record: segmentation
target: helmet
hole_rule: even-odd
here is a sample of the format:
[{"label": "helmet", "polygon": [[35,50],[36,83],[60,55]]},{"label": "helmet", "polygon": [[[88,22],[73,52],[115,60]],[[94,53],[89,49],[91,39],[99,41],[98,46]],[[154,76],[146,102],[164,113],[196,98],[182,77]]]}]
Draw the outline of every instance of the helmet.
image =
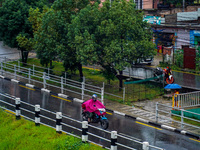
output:
[{"label": "helmet", "polygon": [[98,95],[94,94],[92,96],[93,101],[96,101],[97,100],[97,96]]}]

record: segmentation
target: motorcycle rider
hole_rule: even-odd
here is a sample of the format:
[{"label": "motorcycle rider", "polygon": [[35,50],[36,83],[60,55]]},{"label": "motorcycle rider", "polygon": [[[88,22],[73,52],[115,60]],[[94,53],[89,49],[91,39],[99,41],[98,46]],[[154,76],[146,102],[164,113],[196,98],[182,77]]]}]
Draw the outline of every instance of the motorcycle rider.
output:
[{"label": "motorcycle rider", "polygon": [[94,112],[98,110],[98,108],[105,108],[105,107],[98,99],[97,101],[97,96],[98,95],[94,94],[92,95],[92,99],[88,100],[82,104],[82,108],[87,111],[88,115],[88,122],[89,124],[92,120],[90,119],[93,117],[94,113]]},{"label": "motorcycle rider", "polygon": [[168,67],[164,69],[164,72],[167,79],[172,73],[171,70],[171,68],[167,66]]}]

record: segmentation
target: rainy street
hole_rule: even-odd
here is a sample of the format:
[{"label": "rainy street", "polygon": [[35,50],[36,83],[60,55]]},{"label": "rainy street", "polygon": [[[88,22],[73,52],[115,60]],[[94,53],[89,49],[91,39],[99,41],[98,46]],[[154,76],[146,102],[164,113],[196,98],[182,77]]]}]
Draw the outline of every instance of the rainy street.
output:
[{"label": "rainy street", "polygon": [[[143,124],[135,120],[130,118],[126,118],[120,115],[110,113],[106,116],[109,121],[109,126],[108,131],[117,131],[117,133],[139,141],[148,141],[149,144],[163,148],[167,150],[177,150],[175,149],[184,150],[198,150],[200,146],[200,142],[189,137],[178,133],[148,125],[149,124]],[[64,100],[57,97],[51,93],[42,92],[42,91],[35,89],[34,90],[8,80],[0,78],[0,93],[7,94],[17,97],[19,97],[22,101],[27,102],[33,105],[38,104],[43,108],[49,110],[53,112],[62,112],[62,114],[75,119],[81,121],[81,114],[82,112],[81,107],[81,103],[75,102],[71,100],[66,99]],[[194,78],[194,77],[190,75],[185,75],[177,72],[173,74],[179,76],[176,81],[179,82],[184,81],[183,78],[186,78],[192,80],[189,82],[183,82],[180,85],[189,83],[185,86],[195,85],[195,87],[199,88],[199,76]],[[100,132],[102,131],[97,131],[93,129],[89,129],[89,132],[93,132],[93,133],[101,135],[103,137],[109,138],[107,134]],[[3,57],[11,56],[13,55],[2,55],[5,53],[12,53],[13,51],[1,51],[2,49],[6,49],[6,47],[1,45],[0,49],[0,53]],[[93,140],[100,144],[109,144],[101,139],[99,140],[89,136],[89,140]],[[137,149],[141,149],[141,145],[133,143],[126,143]],[[50,125],[55,126],[55,123],[50,121],[45,123]],[[81,135],[81,132],[71,131],[78,135]],[[94,126],[100,127],[100,125],[93,123]],[[71,125],[79,127],[76,123]],[[19,55],[18,50],[13,52],[17,52],[16,55]],[[8,109],[15,110],[11,107],[8,107]],[[8,101],[2,97],[1,97],[2,100]],[[138,70],[142,70],[139,67]],[[69,130],[67,127],[65,130]],[[192,84],[195,82],[197,84]]]},{"label": "rainy street", "polygon": [[[176,149],[185,150],[190,149],[194,150],[198,150],[200,143],[184,135],[167,130],[146,125],[139,122],[135,120],[126,118],[122,116],[115,114],[107,115],[110,124],[107,130],[112,131],[116,131],[120,134],[129,136],[135,139],[142,141],[148,141],[152,145],[164,148],[170,150]],[[39,90],[34,90],[28,89],[21,85],[14,82],[9,81],[5,79],[1,79],[0,84],[1,82],[0,89],[1,93],[7,93],[14,96],[19,97],[24,101],[34,105],[37,104],[41,105],[41,107],[54,112],[61,112],[65,115],[81,121],[81,103],[75,102],[68,100],[62,100],[50,93],[42,92]],[[137,145],[133,145],[136,149],[141,149],[141,144],[140,146],[136,144]],[[95,141],[101,144],[105,142],[102,140],[97,140]],[[52,124],[50,125],[54,126],[56,125],[50,122],[47,122],[47,124]],[[100,125],[93,123],[94,126],[100,127]],[[109,135],[104,134],[100,136],[105,137]],[[95,135],[97,131],[90,131],[88,132],[95,132]],[[15,108],[9,108],[12,110]],[[73,126],[77,126],[74,123]],[[101,135],[101,132],[97,133]],[[81,133],[76,133],[79,134]]]}]

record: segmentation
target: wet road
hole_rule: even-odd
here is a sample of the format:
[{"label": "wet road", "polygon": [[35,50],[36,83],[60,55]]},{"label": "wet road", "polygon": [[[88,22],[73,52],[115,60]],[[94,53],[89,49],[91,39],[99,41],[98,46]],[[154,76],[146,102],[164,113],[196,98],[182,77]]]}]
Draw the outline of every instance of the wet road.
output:
[{"label": "wet road", "polygon": [[[107,115],[110,125],[108,129],[110,131],[116,131],[121,134],[125,134],[135,138],[141,139],[143,141],[148,141],[152,145],[158,146],[168,150],[177,150],[175,149],[184,150],[199,150],[200,144],[200,140],[199,142],[184,135],[167,130],[153,127],[135,120],[124,117],[116,114]],[[62,100],[49,93],[42,92],[39,90],[28,89],[23,86],[13,82],[4,79],[0,79],[0,93],[7,93],[17,97],[20,97],[22,101],[24,101],[34,105],[39,103],[41,107],[51,111],[56,112],[60,111],[65,115],[81,121],[81,103],[75,102],[68,100]],[[110,138],[110,135],[89,128],[89,132],[92,132],[106,138]],[[135,144],[132,142],[128,142],[125,144],[133,146],[137,149],[142,149],[141,145]],[[105,144],[104,140],[99,140],[89,137],[89,141],[93,139],[100,144]],[[54,122],[49,121],[47,124],[55,126]],[[80,132],[72,131],[76,134],[80,135]],[[73,123],[72,122],[72,126],[80,126]],[[15,109],[10,107],[11,111]],[[94,124],[92,125],[99,126],[98,124]],[[70,131],[67,127],[65,130]],[[30,117],[34,117],[34,115],[30,115]],[[2,96],[0,99],[4,99]],[[123,148],[118,147],[122,150]],[[28,106],[23,106],[27,107],[28,110]],[[109,143],[106,144],[109,146]]]},{"label": "wet road", "polygon": [[2,41],[0,41],[0,61],[2,61],[6,59],[4,58],[13,59],[19,59],[20,57],[20,51],[15,48],[11,48],[5,45],[4,46]]}]

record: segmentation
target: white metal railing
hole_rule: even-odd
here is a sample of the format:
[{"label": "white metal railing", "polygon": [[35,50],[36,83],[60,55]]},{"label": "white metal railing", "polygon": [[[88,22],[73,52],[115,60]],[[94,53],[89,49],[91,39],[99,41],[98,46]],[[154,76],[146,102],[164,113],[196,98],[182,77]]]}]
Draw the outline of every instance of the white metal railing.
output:
[{"label": "white metal railing", "polygon": [[174,97],[176,97],[178,101],[179,105],[179,107],[184,108],[198,106],[200,106],[200,91],[195,91],[197,92],[193,92],[178,94],[174,94]]},{"label": "white metal railing", "polygon": [[[158,121],[163,119],[161,117],[165,116],[165,120],[166,119],[170,120],[167,122],[162,122],[165,124],[169,124],[171,125],[175,123],[182,129],[184,129],[186,131],[189,129],[186,127],[191,127],[196,130],[199,130],[200,133],[200,127],[198,126],[197,126],[190,124],[187,123],[183,120],[186,119],[192,121],[194,121],[198,123],[200,123],[200,120],[198,119],[194,119],[186,116],[185,113],[191,114],[192,116],[192,114],[198,116],[198,118],[200,118],[200,114],[192,112],[176,107],[169,106],[164,104],[161,104],[157,102],[156,105],[156,116],[155,121],[158,122],[160,122]],[[175,116],[180,117],[180,120],[182,121],[175,120],[171,118],[171,116]],[[180,115],[172,112],[173,110],[176,111],[180,111]]]},{"label": "white metal railing", "polygon": [[88,84],[85,83],[85,78],[83,78],[83,82],[80,82],[62,77],[50,74],[51,73],[42,72],[34,70],[34,67],[32,68],[21,67],[20,65],[16,65],[9,63],[5,62],[1,62],[0,71],[1,75],[4,76],[8,75],[12,78],[16,80],[17,79],[22,79],[26,80],[27,83],[32,84],[36,83],[43,87],[45,89],[48,87],[52,87],[60,89],[60,93],[63,94],[67,92],[71,92],[80,95],[82,100],[84,100],[85,95],[86,96],[90,97],[91,93],[94,93],[100,95],[102,103],[104,103],[104,87],[100,88],[102,87],[95,86]]},{"label": "white metal railing", "polygon": [[[107,149],[116,150],[117,150],[117,146],[123,147],[123,149],[135,149],[130,145],[126,145],[126,143],[120,143],[120,139],[119,141],[117,141],[117,137],[119,137],[123,139],[122,141],[132,141],[127,143],[129,143],[133,142],[141,145],[142,150],[148,150],[149,148],[153,148],[159,150],[163,150],[165,149],[161,148],[151,145],[147,142],[144,142],[138,141],[129,137],[129,138],[125,136],[118,134],[117,135],[117,131],[107,131],[91,125],[88,125],[87,121],[80,121],[67,116],[63,116],[61,112],[53,112],[49,110],[42,108],[40,108],[40,105],[33,105],[23,101],[19,98],[15,98],[12,96],[8,94],[4,94],[0,93],[0,96],[4,99],[6,98],[14,101],[16,105],[8,105],[15,108],[15,112],[11,110],[7,109],[5,104],[9,104],[9,103],[5,101],[6,100],[0,100],[0,108],[8,110],[16,114],[16,118],[22,116],[29,120],[34,121],[36,125],[38,124],[42,124],[52,128],[56,128],[56,132],[60,133],[61,132],[67,133],[78,138],[81,138],[80,135],[82,138],[83,143],[88,141],[93,143],[92,140],[95,138],[91,138],[93,139],[89,141],[88,139],[88,135],[102,140],[106,143],[110,143],[111,148],[106,147]],[[88,131],[88,126],[95,129],[100,131],[103,133],[104,137]],[[67,127],[71,129],[70,132],[65,131],[62,127],[63,126]],[[22,108],[21,103],[30,106],[26,108]],[[52,122],[55,122],[53,123],[54,125],[56,121],[56,127],[51,125],[50,125],[48,121]],[[76,126],[79,124],[82,124],[82,130]],[[33,117],[27,116],[27,113],[34,114]],[[41,120],[40,117],[49,120],[45,122]],[[75,126],[73,126],[68,123],[74,122],[72,123],[78,124]],[[78,135],[73,134],[74,131],[78,131],[79,133]],[[111,135],[109,139],[106,137],[109,137],[104,134],[109,134]],[[65,122],[65,121],[61,119],[63,118],[70,120]],[[49,114],[50,112],[50,116],[46,116],[44,115],[48,113]],[[50,117],[52,114],[54,117]],[[82,135],[81,134],[81,130],[82,131]],[[23,110],[23,112],[20,111]],[[29,108],[31,107],[32,109]]]},{"label": "white metal railing", "polygon": [[[20,63],[22,62],[18,61],[18,67],[19,69],[21,64],[26,64],[24,65],[30,66],[28,67],[32,69],[30,70],[33,70],[33,74],[38,71],[36,71],[37,68],[41,69],[46,70],[46,73],[47,77],[52,76],[54,76],[51,73],[52,71],[57,73],[61,73],[60,71],[56,71],[52,69],[43,67],[37,66],[33,64],[33,65],[25,63]],[[104,94],[113,96],[114,97],[118,98],[123,99],[124,102],[125,98],[125,88],[121,89],[123,90],[123,92],[122,96],[117,95],[104,91]],[[66,84],[66,81],[73,85],[75,81],[76,82],[79,84],[80,83],[79,81],[71,80],[67,78],[67,72],[64,72],[63,79]],[[98,88],[99,87],[94,85],[88,84],[86,83],[87,81],[84,82],[85,84],[84,85],[86,89],[94,90],[95,89],[94,87]],[[104,86],[104,82],[103,85],[102,89],[103,87],[105,90]],[[102,96],[101,99],[103,98]],[[97,92],[96,94],[98,94]]]}]

